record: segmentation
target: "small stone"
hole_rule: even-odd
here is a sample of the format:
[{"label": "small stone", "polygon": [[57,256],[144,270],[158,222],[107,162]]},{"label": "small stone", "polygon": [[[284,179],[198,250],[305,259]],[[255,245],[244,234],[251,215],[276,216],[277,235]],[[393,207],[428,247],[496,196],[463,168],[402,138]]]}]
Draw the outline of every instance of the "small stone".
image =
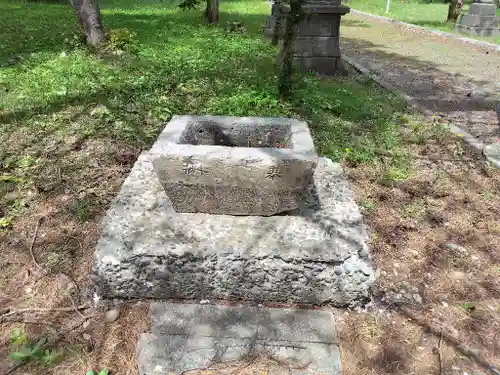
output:
[{"label": "small stone", "polygon": [[362,273],[368,276],[372,274],[372,268],[367,265],[367,264],[363,262],[364,263],[360,263],[359,268]]},{"label": "small stone", "polygon": [[342,275],[343,273],[343,268],[340,266],[335,266],[334,269],[334,273],[337,275]]},{"label": "small stone", "polygon": [[369,255],[368,249],[364,247],[364,248],[361,249],[358,253],[361,258],[366,259]]},{"label": "small stone", "polygon": [[450,273],[450,277],[455,280],[462,280],[466,278],[466,276],[464,272],[458,271],[453,271],[451,272]]},{"label": "small stone", "polygon": [[345,263],[343,267],[346,273],[348,274],[352,273],[353,269],[352,265],[348,263]]},{"label": "small stone", "polygon": [[471,258],[471,260],[475,261],[479,260],[479,257],[478,256],[472,255]]},{"label": "small stone", "polygon": [[106,311],[104,319],[105,324],[106,323],[110,323],[116,321],[119,315],[119,310],[117,309],[113,309]]},{"label": "small stone", "polygon": [[210,300],[202,300],[199,302],[201,305],[208,304],[210,303]]},{"label": "small stone", "polygon": [[447,308],[449,306],[447,302],[443,301],[440,303],[444,306],[443,307]]},{"label": "small stone", "polygon": [[416,250],[410,250],[410,252],[414,257],[418,257],[419,256],[419,252]]},{"label": "small stone", "polygon": [[466,249],[463,247],[453,243],[448,243],[444,246],[446,246],[446,248],[453,252],[462,254],[466,254],[468,253],[467,249]]},{"label": "small stone", "polygon": [[500,142],[495,142],[484,147],[483,152],[486,157],[493,162],[498,163],[500,163]]},{"label": "small stone", "polygon": [[421,296],[418,294],[413,294],[413,298],[417,304],[422,304],[423,301]]},{"label": "small stone", "polygon": [[91,335],[87,333],[83,333],[83,337],[86,341],[90,341],[91,339]]},{"label": "small stone", "polygon": [[393,266],[396,268],[399,268],[400,266],[400,264],[396,262],[396,264],[395,262]]},{"label": "small stone", "polygon": [[403,295],[401,294],[396,294],[393,299],[395,303],[401,303],[403,300]]},{"label": "small stone", "polygon": [[366,282],[369,278],[368,276],[364,274],[360,274],[359,277],[359,281],[364,282]]}]

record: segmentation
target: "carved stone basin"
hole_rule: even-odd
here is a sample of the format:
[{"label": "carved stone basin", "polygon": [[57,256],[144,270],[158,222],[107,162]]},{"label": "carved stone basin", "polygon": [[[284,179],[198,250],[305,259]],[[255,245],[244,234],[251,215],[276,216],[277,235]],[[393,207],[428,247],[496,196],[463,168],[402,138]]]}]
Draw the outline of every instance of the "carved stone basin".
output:
[{"label": "carved stone basin", "polygon": [[313,175],[317,162],[314,146],[307,124],[291,118],[272,118],[217,116],[174,116],[160,136],[158,144],[152,156],[154,170],[174,208],[179,213],[198,213],[269,216],[298,208],[313,180]]}]

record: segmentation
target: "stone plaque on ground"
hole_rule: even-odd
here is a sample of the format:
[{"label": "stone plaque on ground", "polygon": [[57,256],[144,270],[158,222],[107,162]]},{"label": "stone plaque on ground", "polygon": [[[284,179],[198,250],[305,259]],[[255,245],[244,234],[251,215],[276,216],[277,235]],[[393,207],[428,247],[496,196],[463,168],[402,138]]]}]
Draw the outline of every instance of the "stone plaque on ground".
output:
[{"label": "stone plaque on ground", "polygon": [[282,371],[269,372],[269,375],[286,374],[300,374],[335,375],[340,374],[340,355],[336,337],[333,315],[329,310],[281,309],[250,307],[235,307],[211,305],[161,303],[152,303],[150,311],[152,323],[151,333],[142,334],[138,346],[138,357],[139,371],[141,375],[153,375],[178,374],[189,370],[209,367],[221,362],[242,361],[244,366],[248,366],[251,362],[261,358],[280,365]]}]

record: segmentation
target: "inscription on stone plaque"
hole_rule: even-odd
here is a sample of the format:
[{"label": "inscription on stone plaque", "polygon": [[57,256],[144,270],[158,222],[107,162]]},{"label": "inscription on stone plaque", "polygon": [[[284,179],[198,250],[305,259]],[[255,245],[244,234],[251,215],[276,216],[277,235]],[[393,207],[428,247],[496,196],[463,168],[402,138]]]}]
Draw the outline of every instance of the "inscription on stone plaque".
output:
[{"label": "inscription on stone plaque", "polygon": [[209,174],[208,170],[204,168],[205,167],[201,164],[196,164],[188,163],[184,165],[183,169],[184,173],[188,176],[193,176],[197,177],[207,175]]},{"label": "inscription on stone plaque", "polygon": [[266,178],[273,180],[281,177],[281,173],[279,167],[275,166],[271,166],[268,170],[266,174]]}]

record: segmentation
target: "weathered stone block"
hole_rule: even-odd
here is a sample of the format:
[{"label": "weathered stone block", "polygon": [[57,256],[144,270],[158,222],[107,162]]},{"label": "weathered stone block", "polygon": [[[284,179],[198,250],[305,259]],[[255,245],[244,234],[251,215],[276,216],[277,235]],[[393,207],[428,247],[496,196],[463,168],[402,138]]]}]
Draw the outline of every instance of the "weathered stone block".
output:
[{"label": "weathered stone block", "polygon": [[466,34],[473,35],[488,37],[495,36],[500,36],[500,30],[498,27],[494,28],[485,28],[481,26],[476,27],[472,27],[463,25],[457,25],[456,24],[455,29],[461,32]]},{"label": "weathered stone block", "polygon": [[217,116],[175,116],[168,124],[151,151],[155,171],[174,207],[177,212],[205,213],[237,215],[260,215],[267,216],[295,209],[299,206],[312,179],[317,160],[312,139],[307,124],[295,119]]},{"label": "weathered stone block", "polygon": [[228,299],[261,302],[282,302],[312,304],[332,303],[339,306],[354,305],[367,299],[374,276],[371,260],[366,242],[368,238],[361,214],[340,167],[328,159],[320,158],[314,176],[314,184],[309,187],[306,198],[298,209],[285,215],[265,216],[242,216],[177,213],[154,172],[150,153],[144,153],[139,158],[104,220],[102,234],[96,248],[96,259],[92,278],[101,296],[113,298],[149,298]]},{"label": "weathered stone block", "polygon": [[[347,73],[340,62],[341,52],[339,39],[340,21],[342,16],[349,12],[350,8],[339,4],[337,1],[306,1],[303,7],[309,14],[307,18],[297,24],[297,36],[294,41],[293,48],[295,52],[293,62],[299,71],[307,72],[311,71],[323,75],[339,75]],[[280,52],[277,57],[276,61],[279,66],[282,63],[284,50],[282,43]],[[270,18],[272,23],[273,15]]]},{"label": "weathered stone block", "polygon": [[294,50],[297,57],[301,58],[316,57],[314,58],[329,57],[340,57],[340,48],[339,37],[334,37],[316,36],[314,37],[296,37],[294,41]]},{"label": "weathered stone block", "polygon": [[344,66],[340,57],[314,57],[302,58],[296,57],[293,62],[296,67],[301,71],[307,72],[310,71],[323,75],[342,75],[346,74],[346,70]]},{"label": "weathered stone block", "polygon": [[313,17],[308,17],[304,20],[299,23],[297,32],[297,36],[326,36],[339,37],[340,18],[332,17],[327,14],[318,14]]},{"label": "weathered stone block", "polygon": [[494,16],[488,16],[472,15],[468,14],[470,15],[464,15],[461,20],[461,25],[463,26],[470,27],[493,28],[497,27],[498,25],[498,19]]},{"label": "weathered stone block", "polygon": [[496,16],[496,6],[493,4],[488,4],[472,3],[467,14],[472,15],[492,16]]},{"label": "weathered stone block", "polygon": [[496,6],[492,2],[484,3],[475,2],[470,8],[468,14],[464,14],[454,28],[463,33],[481,36],[500,36],[500,18],[496,16]]}]

